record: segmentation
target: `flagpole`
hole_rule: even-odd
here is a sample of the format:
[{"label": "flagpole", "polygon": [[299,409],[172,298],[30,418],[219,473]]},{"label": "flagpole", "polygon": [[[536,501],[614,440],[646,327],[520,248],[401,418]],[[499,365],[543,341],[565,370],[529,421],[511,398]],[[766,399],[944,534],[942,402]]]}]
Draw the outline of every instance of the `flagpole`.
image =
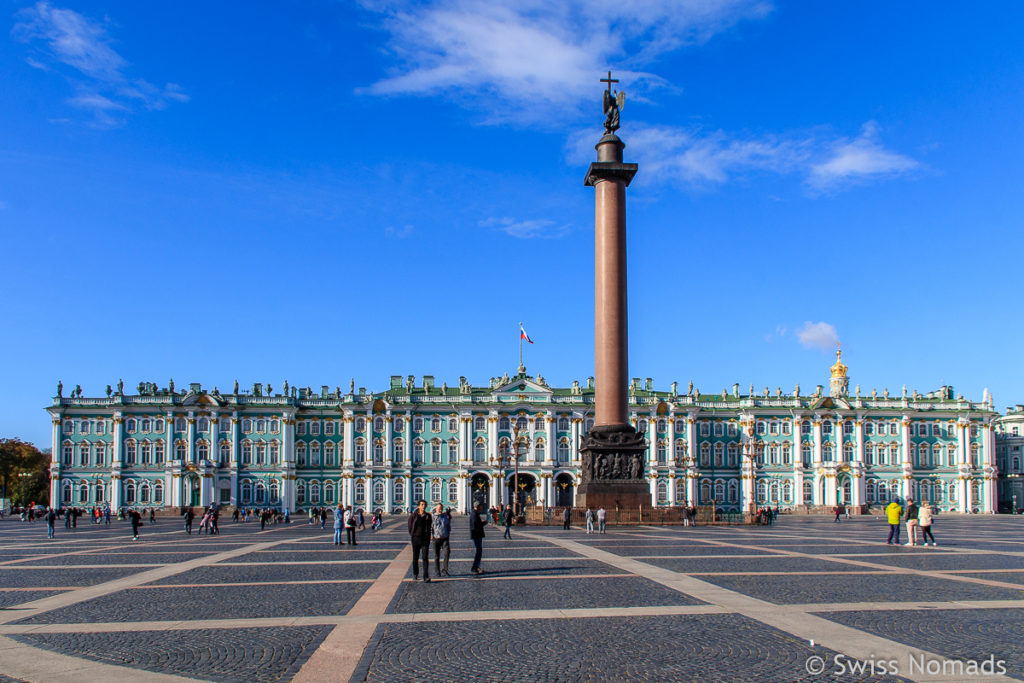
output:
[{"label": "flagpole", "polygon": [[522,343],[523,339],[522,328],[522,323],[520,322],[520,326],[521,330],[519,336],[519,367],[521,368],[523,367],[522,352]]}]

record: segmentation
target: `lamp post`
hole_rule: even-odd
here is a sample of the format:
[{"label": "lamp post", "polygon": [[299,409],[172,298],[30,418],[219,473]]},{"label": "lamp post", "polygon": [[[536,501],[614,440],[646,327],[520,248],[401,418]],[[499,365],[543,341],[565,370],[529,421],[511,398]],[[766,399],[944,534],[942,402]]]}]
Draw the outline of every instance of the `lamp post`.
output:
[{"label": "lamp post", "polygon": [[25,486],[34,475],[30,472],[18,472],[17,476],[19,481],[18,489],[19,491],[19,502],[22,507],[24,507],[26,502]]}]

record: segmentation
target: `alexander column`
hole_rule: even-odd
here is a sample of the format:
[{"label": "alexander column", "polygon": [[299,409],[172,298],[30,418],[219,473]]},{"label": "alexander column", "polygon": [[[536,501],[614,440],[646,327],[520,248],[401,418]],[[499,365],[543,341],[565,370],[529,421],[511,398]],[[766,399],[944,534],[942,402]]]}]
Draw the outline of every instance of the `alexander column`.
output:
[{"label": "alexander column", "polygon": [[627,417],[628,352],[627,331],[627,284],[625,191],[637,171],[637,164],[623,162],[624,144],[615,133],[619,126],[619,113],[625,99],[622,92],[613,93],[611,87],[616,81],[609,72],[604,93],[605,133],[596,145],[597,161],[590,164],[584,184],[595,188],[595,393],[596,413],[594,427],[584,436],[581,446],[581,483],[578,490],[578,505],[583,507],[632,508],[651,505],[650,490],[645,478],[645,456],[647,445],[644,436],[636,432]]}]

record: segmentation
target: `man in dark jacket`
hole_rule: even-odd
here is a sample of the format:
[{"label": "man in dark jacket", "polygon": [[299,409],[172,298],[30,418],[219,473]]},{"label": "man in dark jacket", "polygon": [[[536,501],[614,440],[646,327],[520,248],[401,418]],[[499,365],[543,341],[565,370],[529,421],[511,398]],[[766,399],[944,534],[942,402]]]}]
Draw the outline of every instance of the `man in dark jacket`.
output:
[{"label": "man in dark jacket", "polygon": [[183,514],[184,522],[184,529],[189,536],[192,532],[192,528],[194,517],[194,513],[191,507],[186,507]]},{"label": "man in dark jacket", "polygon": [[410,516],[408,522],[408,528],[411,539],[413,553],[412,568],[415,580],[419,580],[419,564],[422,557],[423,571],[423,582],[430,582],[429,573],[429,551],[433,517],[426,510],[426,501],[420,500],[415,511]]},{"label": "man in dark jacket", "polygon": [[505,527],[504,538],[511,540],[510,530],[515,520],[514,512],[512,506],[510,506],[504,510],[503,517],[504,529]]},{"label": "man in dark jacket", "polygon": [[476,503],[473,507],[473,512],[470,516],[470,535],[475,547],[475,552],[473,564],[470,571],[477,574],[483,573],[480,567],[482,556],[482,544],[485,536],[484,529],[485,523],[480,503]]}]

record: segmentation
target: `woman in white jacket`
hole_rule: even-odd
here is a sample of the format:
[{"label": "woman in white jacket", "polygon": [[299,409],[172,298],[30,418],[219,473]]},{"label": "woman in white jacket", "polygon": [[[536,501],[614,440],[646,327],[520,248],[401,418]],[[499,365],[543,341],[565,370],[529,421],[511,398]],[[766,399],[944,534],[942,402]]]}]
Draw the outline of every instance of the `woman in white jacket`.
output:
[{"label": "woman in white jacket", "polygon": [[929,544],[929,539],[931,539],[930,545],[934,546],[936,545],[934,537],[931,532],[932,518],[932,508],[928,503],[923,503],[918,510],[918,525],[922,534],[922,542],[925,546]]}]

